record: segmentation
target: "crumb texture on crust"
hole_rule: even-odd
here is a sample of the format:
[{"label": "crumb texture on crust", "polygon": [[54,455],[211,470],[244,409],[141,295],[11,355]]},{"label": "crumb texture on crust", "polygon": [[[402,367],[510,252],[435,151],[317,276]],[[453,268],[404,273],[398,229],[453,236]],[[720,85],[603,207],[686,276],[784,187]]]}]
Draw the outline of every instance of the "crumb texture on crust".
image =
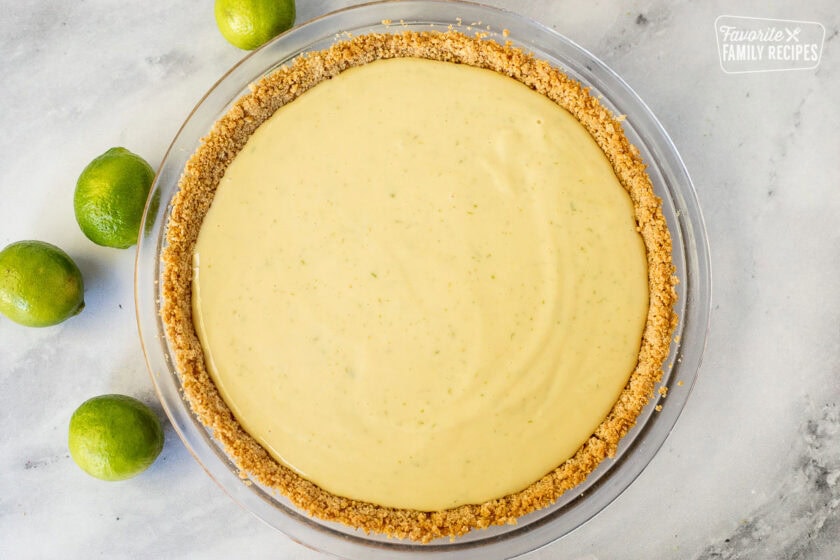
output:
[{"label": "crumb texture on crust", "polygon": [[[619,442],[653,396],[655,384],[660,380],[677,319],[673,309],[676,281],[671,256],[671,238],[658,200],[637,149],[629,143],[617,118],[576,82],[549,64],[515,48],[450,30],[446,32],[400,32],[392,34],[369,34],[341,41],[326,50],[302,55],[291,64],[261,79],[216,123],[186,165],[172,203],[162,258],[162,321],[185,395],[198,419],[209,428],[239,468],[243,479],[252,479],[285,495],[292,503],[316,517],[345,524],[370,532],[422,542],[462,535],[475,528],[515,523],[517,518],[555,502],[563,493],[581,483],[605,458],[614,456]],[[206,371],[203,353],[192,322],[191,293],[193,248],[202,222],[225,170],[256,128],[281,107],[314,86],[348,69],[380,58],[415,57],[466,64],[503,73],[542,93],[575,116],[601,147],[634,204],[637,226],[647,251],[650,303],[637,366],[606,419],[575,455],[522,491],[477,505],[466,505],[443,511],[427,512],[383,507],[330,494],[274,460],[237,422]]]}]

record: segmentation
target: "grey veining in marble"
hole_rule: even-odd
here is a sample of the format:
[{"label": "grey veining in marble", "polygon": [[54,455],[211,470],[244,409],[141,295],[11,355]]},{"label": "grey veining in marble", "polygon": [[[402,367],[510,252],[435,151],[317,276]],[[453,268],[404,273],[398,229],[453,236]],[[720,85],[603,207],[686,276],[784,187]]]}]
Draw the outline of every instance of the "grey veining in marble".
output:
[{"label": "grey veining in marble", "polygon": [[788,559],[833,558],[840,556],[840,517],[837,512],[840,507],[840,457],[837,452],[840,447],[840,421],[837,405],[832,403],[808,410],[809,419],[802,428],[801,439],[791,451],[796,459],[795,467],[781,483],[777,491],[741,521],[738,527],[723,539],[707,546],[696,558],[700,560],[728,559],[743,557],[783,558]]},{"label": "grey veining in marble", "polygon": [[[705,360],[691,399],[665,446],[637,481],[598,516],[560,541],[526,557],[536,559],[840,559],[840,249],[840,135],[838,38],[840,19],[834,2],[703,2],[648,0],[594,2],[495,0],[489,3],[525,14],[572,38],[611,66],[641,95],[668,130],[692,174],[708,226],[714,271],[714,310]],[[75,178],[90,159],[113,145],[125,145],[157,166],[180,124],[205,91],[244,54],[223,41],[216,29],[210,2],[120,3],[105,0],[0,2],[0,247],[20,239],[40,239],[60,245],[77,260],[86,279],[87,310],[61,326],[36,331],[0,321],[0,558],[325,558],[264,525],[239,508],[203,473],[167,423],[164,454],[148,472],[128,482],[105,484],[83,475],[68,456],[65,439],[69,415],[86,397],[108,392],[132,394],[158,408],[136,333],[133,298],[133,252],[94,247],[78,230],[71,211]],[[713,23],[720,14],[816,21],[827,30],[822,59],[815,71],[726,75],[720,68]],[[350,1],[299,0],[299,22],[354,3]]]}]

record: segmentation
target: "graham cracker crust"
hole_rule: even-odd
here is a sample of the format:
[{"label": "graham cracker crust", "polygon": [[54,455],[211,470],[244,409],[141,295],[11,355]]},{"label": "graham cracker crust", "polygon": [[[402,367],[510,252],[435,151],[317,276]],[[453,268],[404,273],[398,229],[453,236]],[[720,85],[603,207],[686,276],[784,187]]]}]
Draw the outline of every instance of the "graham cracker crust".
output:
[{"label": "graham cracker crust", "polygon": [[[515,523],[520,516],[550,505],[565,492],[580,484],[604,459],[614,456],[618,445],[652,397],[678,320],[673,310],[677,281],[671,258],[671,238],[658,200],[637,149],[625,138],[620,121],[577,82],[545,62],[512,47],[452,30],[445,32],[419,32],[403,31],[393,34],[369,34],[338,42],[328,49],[303,55],[251,86],[251,92],[237,101],[217,123],[188,161],[173,200],[162,257],[162,320],[186,398],[196,416],[214,435],[239,468],[242,479],[252,479],[285,495],[290,501],[313,516],[372,532],[426,543],[439,537],[456,537],[476,528]],[[621,395],[602,424],[576,454],[524,490],[485,503],[432,512],[390,508],[337,496],[325,491],[274,460],[237,422],[206,371],[203,353],[193,325],[191,302],[192,254],[200,226],[227,167],[257,127],[281,107],[314,86],[349,68],[382,58],[415,57],[465,64],[490,69],[518,80],[552,100],[576,117],[601,147],[634,204],[637,226],[647,251],[650,303],[637,365]]]}]

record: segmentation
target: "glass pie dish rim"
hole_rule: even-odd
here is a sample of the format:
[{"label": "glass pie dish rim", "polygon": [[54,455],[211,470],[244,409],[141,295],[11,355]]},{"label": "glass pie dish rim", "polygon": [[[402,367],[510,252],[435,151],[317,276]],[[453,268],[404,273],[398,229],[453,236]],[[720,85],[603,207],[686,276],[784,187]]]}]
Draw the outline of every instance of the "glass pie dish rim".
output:
[{"label": "glass pie dish rim", "polygon": [[[476,4],[438,0],[407,0],[362,4],[339,10],[298,26],[242,59],[209,90],[184,122],[163,159],[149,197],[137,250],[135,273],[135,299],[140,339],[152,380],[166,414],[188,450],[216,483],[244,508],[305,546],[344,557],[387,558],[418,556],[454,557],[467,551],[480,552],[486,558],[515,556],[548,544],[589,520],[621,494],[648,464],[671,431],[696,379],[709,322],[711,279],[708,247],[702,216],[691,181],[675,147],[650,110],[622,79],[587,51],[547,27],[513,13]],[[450,24],[463,31],[486,33],[488,38],[512,43],[549,62],[590,88],[613,113],[626,115],[625,132],[644,156],[671,231],[679,280],[677,310],[681,318],[661,384],[672,388],[667,400],[662,396],[653,397],[633,428],[622,441],[615,459],[604,461],[585,482],[563,495],[554,506],[520,518],[518,525],[475,530],[452,541],[437,540],[429,544],[415,544],[362,533],[310,517],[257,484],[244,485],[235,465],[193,414],[180,389],[179,378],[171,360],[160,316],[160,255],[170,203],[185,163],[214,122],[247,90],[249,84],[305,51],[319,50],[345,33],[398,32],[404,29],[444,31]]]}]

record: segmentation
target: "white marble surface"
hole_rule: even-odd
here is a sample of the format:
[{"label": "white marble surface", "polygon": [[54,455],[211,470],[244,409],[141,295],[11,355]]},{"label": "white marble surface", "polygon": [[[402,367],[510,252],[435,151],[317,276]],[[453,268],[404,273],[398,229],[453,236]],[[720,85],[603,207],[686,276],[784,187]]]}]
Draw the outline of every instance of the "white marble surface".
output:
[{"label": "white marble surface", "polygon": [[[624,77],[656,113],[678,146],[695,181],[709,230],[714,273],[714,312],[706,356],[696,388],[676,428],[648,469],[619,499],[583,527],[528,559],[831,559],[840,557],[840,252],[840,185],[838,18],[835,2],[667,2],[660,0],[581,2],[497,0],[488,2],[534,17],[583,44]],[[210,2],[0,1],[0,247],[19,239],[40,239],[60,245],[76,259],[85,275],[87,307],[83,314],[58,327],[34,331],[0,319],[0,558],[230,558],[323,558],[264,525],[234,504],[201,470],[167,424],[167,443],[157,464],[135,480],[108,484],[89,478],[73,465],[66,448],[67,421],[74,408],[89,396],[109,392],[129,393],[157,406],[136,333],[132,288],[133,252],[96,247],[82,236],[73,218],[72,195],[76,177],[90,159],[113,145],[125,145],[157,165],[182,121],[204,92],[244,54],[226,43],[217,32]],[[718,64],[713,22],[721,13],[822,22],[828,38],[817,70],[771,74],[724,75]],[[354,2],[299,0],[299,22]]]}]

